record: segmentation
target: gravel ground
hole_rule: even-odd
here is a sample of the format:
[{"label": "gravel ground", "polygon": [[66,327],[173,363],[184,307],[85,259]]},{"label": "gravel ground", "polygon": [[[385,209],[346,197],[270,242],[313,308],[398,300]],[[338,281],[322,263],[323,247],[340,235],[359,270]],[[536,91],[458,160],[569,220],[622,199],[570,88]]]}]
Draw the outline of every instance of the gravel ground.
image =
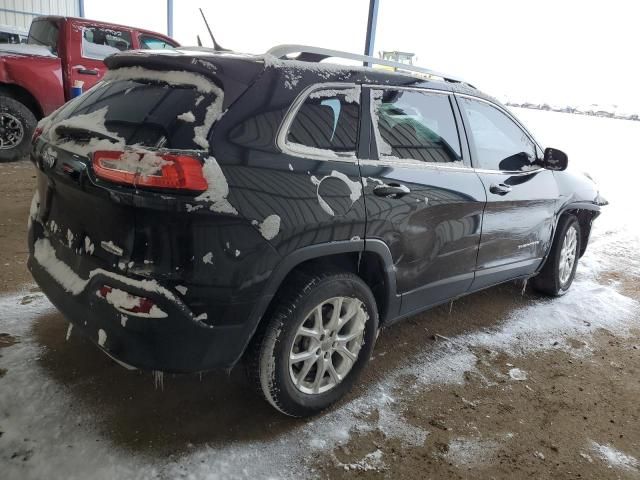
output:
[{"label": "gravel ground", "polygon": [[[0,470],[7,479],[42,478],[365,478],[640,478],[640,265],[640,235],[637,217],[627,214],[634,191],[605,169],[597,170],[605,194],[612,202],[598,222],[570,293],[559,299],[547,300],[516,282],[492,288],[401,322],[381,334],[370,365],[358,386],[344,402],[322,415],[307,421],[284,418],[255,396],[245,381],[241,370],[197,376],[164,376],[162,389],[150,373],[123,370],[79,335],[66,339],[67,323],[34,286],[25,267],[25,226],[33,185],[33,167],[27,162],[0,165],[0,365]],[[630,181],[640,178],[640,162],[626,155],[640,132],[637,122],[570,116],[556,113],[517,111],[534,131],[543,131],[551,144],[561,147],[560,137],[568,142],[570,159],[581,158],[588,169],[596,168],[602,157],[624,162]],[[607,144],[583,146],[583,139],[597,137],[607,138]],[[608,151],[615,144],[621,155]]]}]

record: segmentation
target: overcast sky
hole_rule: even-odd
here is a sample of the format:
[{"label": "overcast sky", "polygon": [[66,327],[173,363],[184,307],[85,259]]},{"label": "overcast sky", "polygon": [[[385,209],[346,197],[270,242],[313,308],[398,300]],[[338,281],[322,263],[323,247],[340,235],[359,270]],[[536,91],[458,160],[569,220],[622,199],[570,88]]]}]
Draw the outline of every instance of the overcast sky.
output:
[{"label": "overcast sky", "polygon": [[[488,93],[501,98],[577,105],[595,103],[623,106],[640,112],[640,62],[637,48],[640,43],[639,29],[640,3],[633,0],[583,1],[561,0],[512,1],[496,0],[458,0],[451,2],[420,0],[380,0],[375,50],[401,50],[415,53],[419,65],[462,77]],[[322,46],[361,53],[364,48],[368,0],[273,0],[269,1],[225,0],[174,0],[174,37],[184,45],[195,45],[197,33],[205,45],[211,45],[197,8],[204,8],[217,41],[227,48],[258,54],[279,43],[298,43]],[[85,12],[87,17],[143,27],[166,33],[166,0],[85,0]]]}]

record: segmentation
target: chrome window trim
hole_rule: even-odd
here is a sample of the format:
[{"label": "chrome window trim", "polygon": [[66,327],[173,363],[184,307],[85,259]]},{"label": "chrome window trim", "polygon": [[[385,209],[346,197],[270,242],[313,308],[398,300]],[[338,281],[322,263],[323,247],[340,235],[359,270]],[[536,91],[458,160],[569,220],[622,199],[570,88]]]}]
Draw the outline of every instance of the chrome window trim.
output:
[{"label": "chrome window trim", "polygon": [[543,150],[539,144],[533,136],[521,122],[510,112],[500,105],[494,102],[481,97],[476,96],[468,94],[454,93],[454,95],[458,97],[467,98],[485,103],[499,110],[510,118],[537,147]]},{"label": "chrome window trim", "polygon": [[[519,120],[514,115],[498,104],[487,99],[468,94],[453,93],[456,96],[479,101],[487,104],[495,108],[506,115],[510,119],[512,120],[533,143],[536,148],[543,152],[544,150],[539,144],[533,136]],[[496,170],[480,168],[474,168],[475,171],[479,173],[492,174],[507,174],[511,175],[520,174],[528,174],[542,170],[545,170],[544,167],[540,167],[534,170],[522,171],[512,171]]]},{"label": "chrome window trim", "polygon": [[540,171],[547,170],[543,167],[539,167],[533,170],[521,171],[520,170],[516,171],[490,170],[492,169],[474,169],[477,173],[490,174],[498,174],[514,176],[520,175],[524,175],[534,173],[539,173]]},{"label": "chrome window trim", "polygon": [[378,160],[372,159],[360,159],[359,163],[363,165],[376,166],[385,166],[402,168],[442,170],[448,170],[470,172],[475,172],[473,168],[466,166],[448,165],[448,163],[452,163],[454,162],[440,163],[432,162],[430,163],[417,160],[411,161],[411,159],[395,159],[391,160],[379,159]]},{"label": "chrome window trim", "polygon": [[[277,135],[276,145],[283,153],[294,156],[318,160],[339,161],[353,163],[358,163],[357,152],[357,144],[352,156],[343,156],[331,150],[316,149],[320,151],[332,152],[325,155],[321,154],[317,154],[296,148],[294,144],[288,143],[286,139],[290,126],[302,105],[313,92],[321,90],[361,88],[361,85],[355,83],[339,82],[329,82],[327,83],[317,83],[309,86],[300,92],[292,103],[279,127]],[[358,104],[360,107],[361,101],[359,98]],[[361,114],[358,121],[361,122]]]},{"label": "chrome window trim", "polygon": [[408,90],[421,92],[434,93],[448,95],[452,95],[456,94],[452,91],[448,90],[431,88],[427,88],[416,86],[402,86],[371,84],[372,85],[366,84],[361,86],[372,89],[400,90]]},{"label": "chrome window trim", "polygon": [[[438,170],[443,169],[448,170],[473,172],[474,170],[471,165],[458,166],[449,164],[454,162],[431,163],[418,160],[394,158],[392,161],[387,155],[387,159],[379,154],[377,160],[360,160],[360,163],[370,165],[376,165],[395,166],[409,168],[414,168],[419,167]],[[450,97],[454,95],[453,91],[428,88],[385,85],[362,85],[365,87],[375,90],[399,90],[446,95]],[[375,116],[372,109],[370,113],[374,134],[372,141],[376,141],[380,135],[377,124],[374,120]],[[463,134],[456,123],[456,127],[459,136]],[[462,141],[458,138],[458,139],[462,151]],[[371,103],[371,110],[374,106],[373,101]],[[453,111],[452,112],[455,121],[455,115]]]},{"label": "chrome window trim", "polygon": [[[445,163],[439,164],[423,162],[418,160],[402,159],[386,160],[382,158],[376,159],[358,159],[357,154],[357,146],[352,156],[346,156],[342,157],[330,150],[325,151],[334,153],[325,155],[316,154],[296,148],[291,144],[287,143],[286,138],[292,122],[302,105],[313,91],[332,89],[341,89],[358,88],[394,90],[404,90],[422,92],[453,96],[463,97],[487,103],[507,115],[541,151],[543,150],[527,129],[508,111],[496,103],[477,96],[457,93],[453,91],[429,88],[383,85],[374,85],[343,82],[314,83],[301,91],[290,106],[278,130],[276,144],[283,153],[309,159],[355,163],[359,162],[365,165],[381,165],[404,168],[417,168],[471,172],[491,174],[524,175],[546,170],[542,167],[534,170],[522,171],[507,171],[476,168],[472,166],[455,166]],[[373,129],[377,129],[375,123]]]}]

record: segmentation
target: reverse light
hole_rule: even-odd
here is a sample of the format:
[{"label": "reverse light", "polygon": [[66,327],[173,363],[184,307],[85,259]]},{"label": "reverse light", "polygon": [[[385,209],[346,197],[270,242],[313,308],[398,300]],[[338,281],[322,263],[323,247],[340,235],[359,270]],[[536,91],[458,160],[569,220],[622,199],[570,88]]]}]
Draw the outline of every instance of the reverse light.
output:
[{"label": "reverse light", "polygon": [[123,151],[97,151],[93,154],[92,161],[93,168],[97,177],[112,182],[140,187],[185,190],[201,192],[206,190],[208,186],[207,182],[203,175],[202,164],[198,158],[187,155],[149,152]]}]

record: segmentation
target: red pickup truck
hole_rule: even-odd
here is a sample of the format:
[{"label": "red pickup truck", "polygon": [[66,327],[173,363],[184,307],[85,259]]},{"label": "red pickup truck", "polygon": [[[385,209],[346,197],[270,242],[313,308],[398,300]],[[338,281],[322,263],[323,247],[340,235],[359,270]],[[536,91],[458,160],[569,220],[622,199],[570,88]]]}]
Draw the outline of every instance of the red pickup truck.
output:
[{"label": "red pickup truck", "polygon": [[0,161],[12,160],[22,157],[28,152],[31,136],[38,120],[50,114],[71,98],[74,82],[83,81],[85,91],[101,80],[106,69],[103,59],[111,54],[125,50],[174,48],[179,44],[165,35],[140,29],[78,18],[51,16],[34,18],[29,31],[27,44],[17,45],[0,44]]}]

